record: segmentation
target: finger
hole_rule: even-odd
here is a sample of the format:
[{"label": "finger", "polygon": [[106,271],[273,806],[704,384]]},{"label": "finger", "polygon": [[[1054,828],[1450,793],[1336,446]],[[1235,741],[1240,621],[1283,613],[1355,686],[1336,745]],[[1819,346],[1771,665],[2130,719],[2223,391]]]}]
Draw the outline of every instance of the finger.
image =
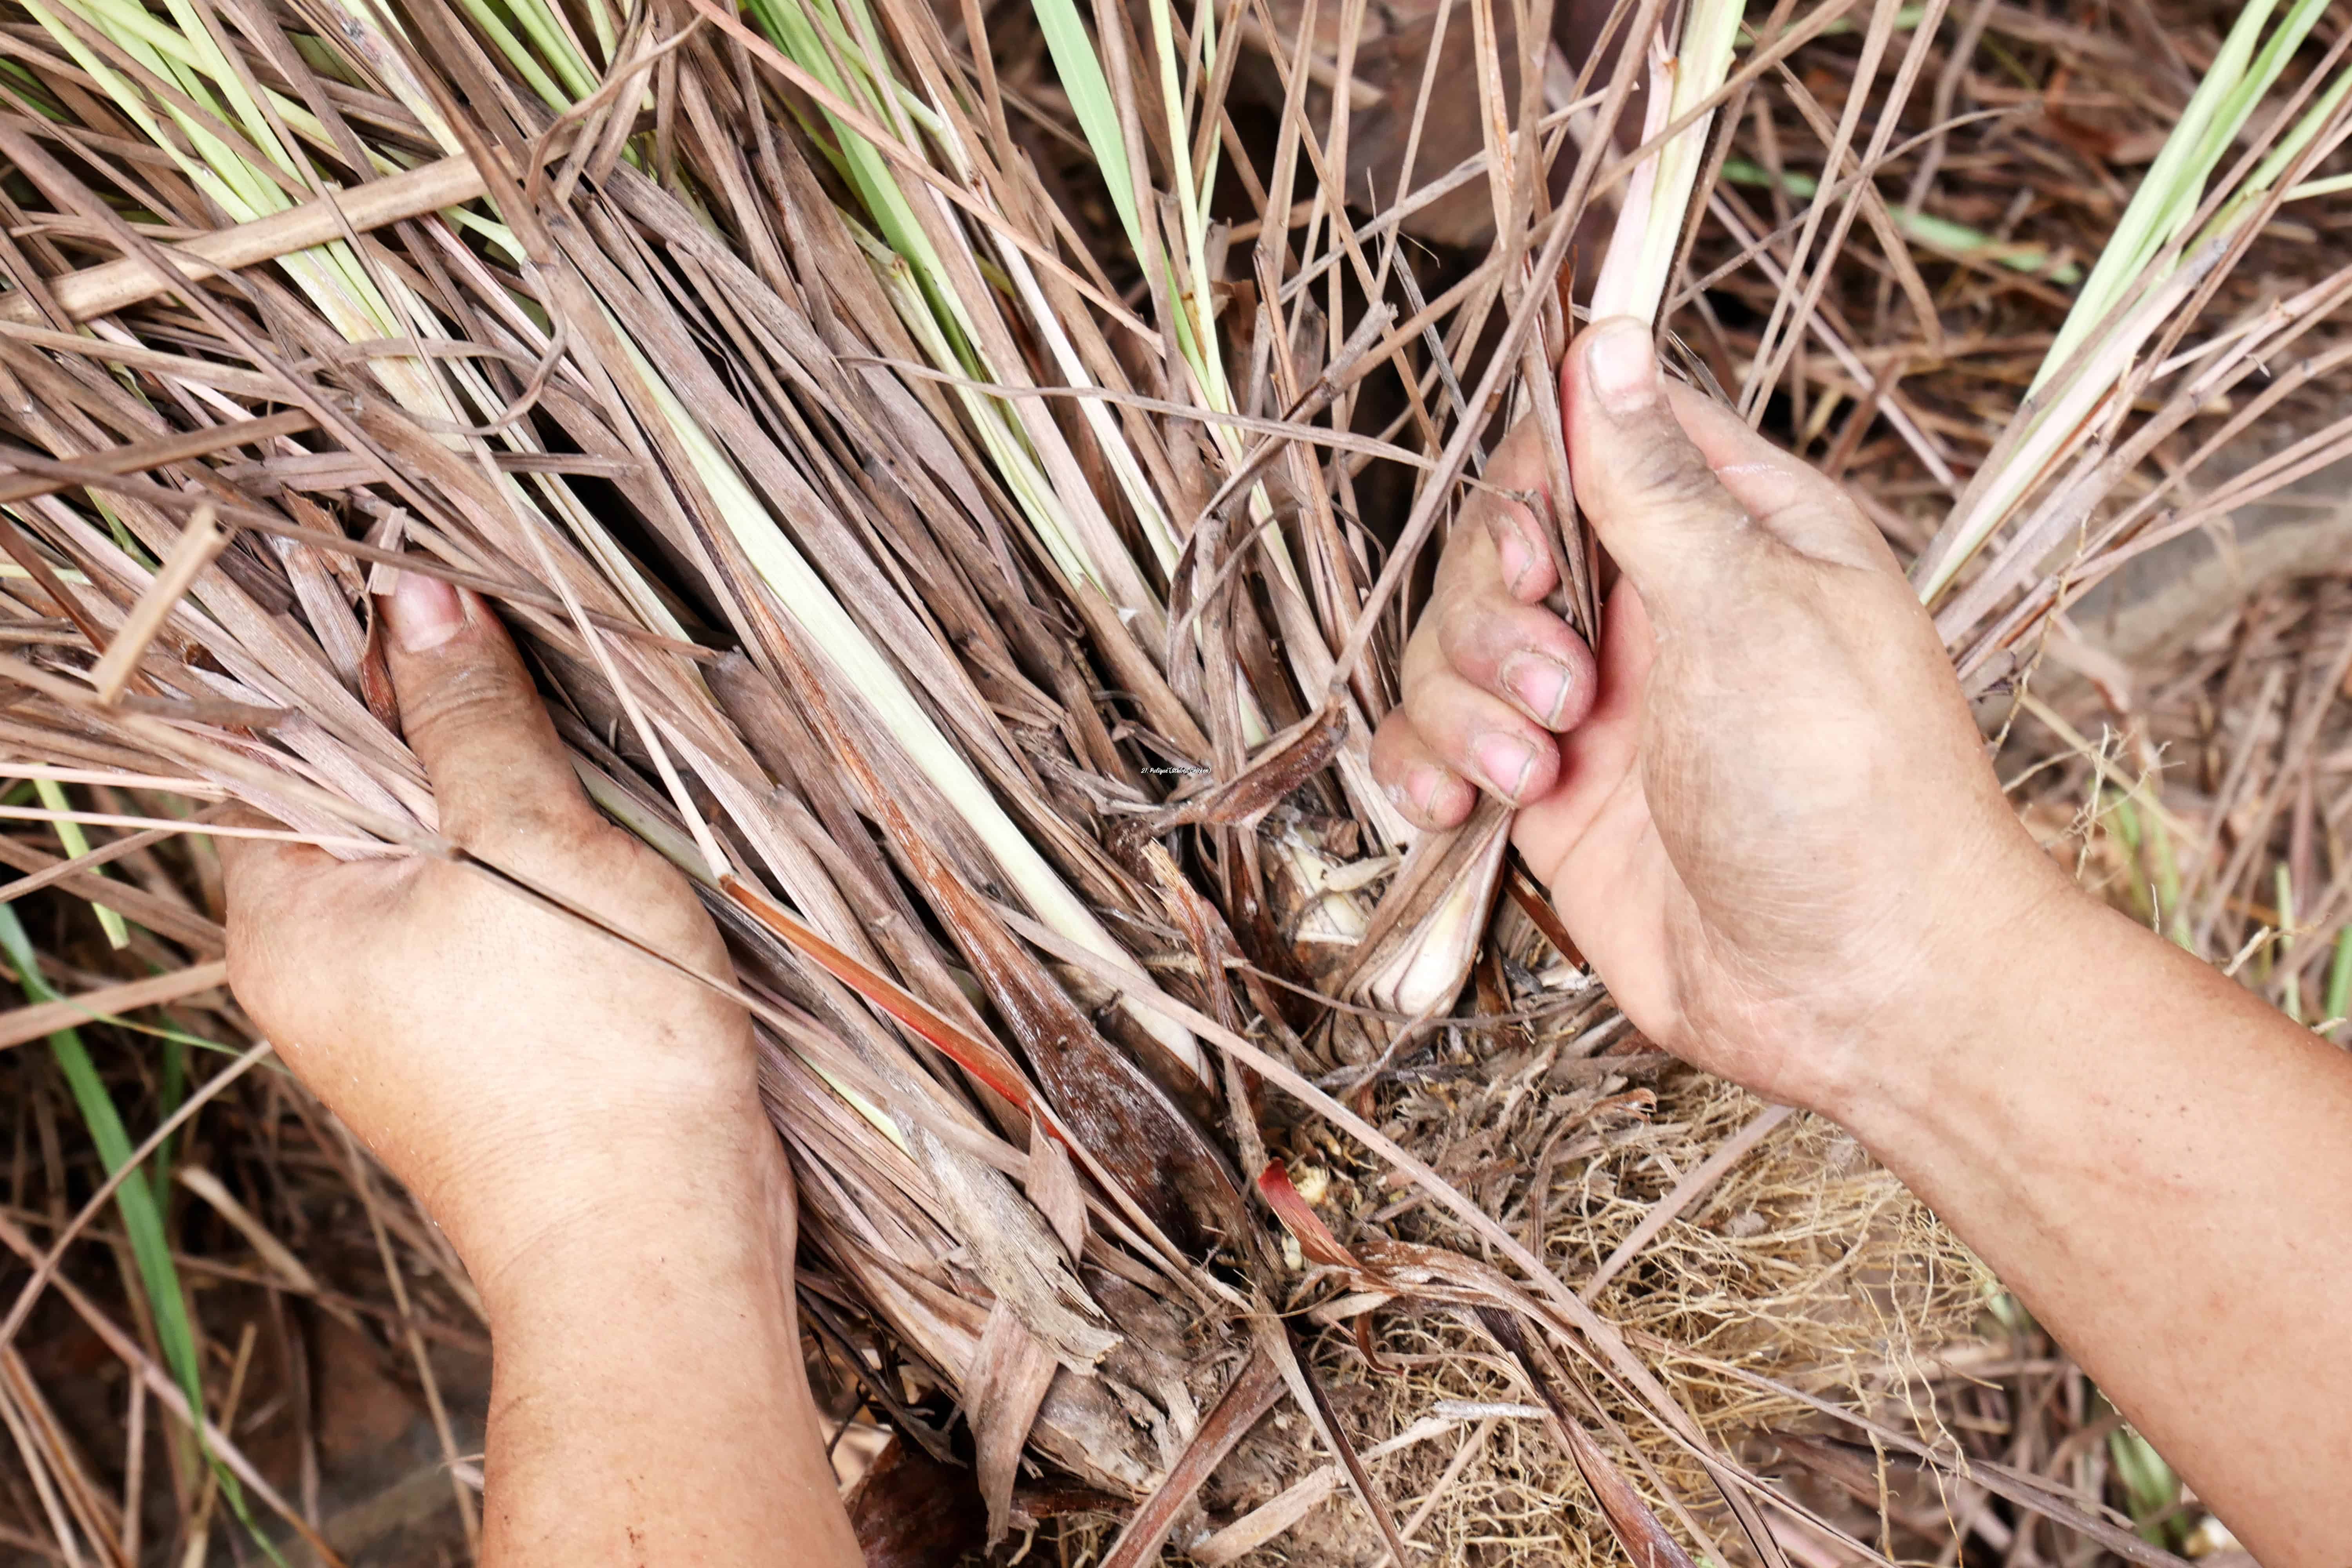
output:
[{"label": "finger", "polygon": [[1370,752],[1372,773],[1390,798],[1411,821],[1423,829],[1441,830],[1455,826],[1467,817],[1475,801],[1475,787],[1446,766],[1423,739],[1410,718],[1402,709],[1391,710],[1375,731]]},{"label": "finger", "polygon": [[1594,685],[1593,661],[1584,644],[1559,616],[1538,606],[1517,602],[1495,571],[1464,570],[1437,602],[1432,616],[1437,650],[1444,663],[1475,685],[1507,700],[1548,731],[1559,731],[1576,725],[1590,706]]},{"label": "finger", "polygon": [[474,595],[418,573],[403,572],[383,604],[389,631],[387,658],[406,739],[428,771],[445,832],[466,843],[542,826],[580,826],[595,820],[557,735],[511,641],[483,602]]},{"label": "finger", "polygon": [[1717,477],[1707,460],[1675,416],[1646,327],[1632,319],[1620,318],[1595,324],[1580,336],[1563,371],[1563,392],[1573,474],[1579,501],[1611,553],[1641,590],[1653,615],[1667,621],[1694,599],[1714,599],[1755,555],[1760,540],[1748,512]]},{"label": "finger", "polygon": [[1433,640],[1419,638],[1408,646],[1402,679],[1402,708],[1423,742],[1446,768],[1511,804],[1549,789],[1558,772],[1558,743],[1549,732],[1504,699],[1475,684],[1445,662]]},{"label": "finger", "polygon": [[1515,426],[1494,453],[1481,479],[1464,507],[1458,537],[1465,543],[1482,534],[1492,549],[1496,575],[1511,598],[1522,604],[1537,604],[1551,592],[1559,580],[1553,554],[1537,510],[1512,494],[1546,491],[1540,427],[1530,418]]},{"label": "finger", "polygon": [[1549,886],[1556,886],[1563,859],[1604,812],[1625,804],[1618,798],[1630,789],[1639,794],[1640,745],[1645,691],[1654,652],[1654,636],[1637,590],[1622,579],[1603,605],[1598,691],[1588,716],[1560,741],[1560,763],[1556,784],[1548,795],[1531,799],[1516,820],[1513,836],[1530,869]]},{"label": "finger", "polygon": [[1835,563],[1900,574],[1901,567],[1879,531],[1872,525],[1841,486],[1747,426],[1735,413],[1694,388],[1670,382],[1665,391],[1672,412],[1718,480],[1760,527],[1803,554]]}]

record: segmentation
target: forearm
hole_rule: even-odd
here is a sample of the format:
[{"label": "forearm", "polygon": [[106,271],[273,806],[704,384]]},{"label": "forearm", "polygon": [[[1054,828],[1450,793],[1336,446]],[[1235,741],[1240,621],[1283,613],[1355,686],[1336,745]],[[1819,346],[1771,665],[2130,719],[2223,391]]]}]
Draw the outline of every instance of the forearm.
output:
[{"label": "forearm", "polygon": [[1842,1118],[1982,1257],[2269,1568],[2339,1567],[2352,1524],[2344,1466],[2352,1446],[2352,1273],[2342,1247],[2352,1232],[2352,1060],[2170,944],[2086,900],[2014,951],[2008,972],[1988,975],[1978,1014],[1917,1046],[1873,1093],[1857,1096]]},{"label": "forearm", "polygon": [[795,1331],[782,1157],[772,1143],[757,1188],[741,1194],[730,1179],[706,1184],[671,1178],[668,1191],[614,1173],[615,1228],[556,1238],[506,1273],[490,1300],[495,1364],[486,1470],[486,1561],[490,1564],[786,1563],[845,1568],[861,1562],[824,1454]]}]

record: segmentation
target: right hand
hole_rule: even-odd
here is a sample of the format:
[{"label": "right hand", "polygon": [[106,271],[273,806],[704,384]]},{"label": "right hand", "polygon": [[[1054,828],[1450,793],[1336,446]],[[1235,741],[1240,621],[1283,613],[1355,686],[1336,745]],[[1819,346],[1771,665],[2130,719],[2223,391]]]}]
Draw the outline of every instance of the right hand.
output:
[{"label": "right hand", "polygon": [[[1944,1037],[2014,943],[2081,900],[2010,811],[1932,624],[1884,541],[1837,487],[1697,393],[1664,380],[1643,326],[1621,318],[1584,331],[1563,365],[1563,405],[1577,503],[1623,574],[1607,603],[1590,709],[1580,689],[1546,711],[1512,692],[1530,654],[1579,676],[1581,644],[1538,604],[1557,580],[1532,512],[1483,490],[1450,540],[1433,603],[1411,639],[1402,700],[1374,738],[1373,768],[1411,816],[1433,828],[1460,822],[1480,786],[1519,805],[1513,840],[1550,893],[1570,931],[1636,1026],[1664,1048],[1774,1100],[1835,1113],[1900,1069],[1910,1042]],[[1541,468],[1526,428],[1507,441],[1488,478],[1529,486]]]}]

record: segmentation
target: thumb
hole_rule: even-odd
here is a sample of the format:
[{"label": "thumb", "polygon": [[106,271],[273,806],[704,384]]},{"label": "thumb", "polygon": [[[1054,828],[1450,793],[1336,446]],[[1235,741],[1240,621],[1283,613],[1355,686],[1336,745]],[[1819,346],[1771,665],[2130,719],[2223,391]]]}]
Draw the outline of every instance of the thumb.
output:
[{"label": "thumb", "polygon": [[385,651],[406,740],[427,769],[445,832],[468,846],[526,824],[588,822],[594,816],[516,648],[486,605],[475,595],[419,573],[404,571],[380,604],[386,624]]},{"label": "thumb", "polygon": [[1612,556],[1633,582],[1656,619],[1672,620],[1685,605],[1713,597],[1759,547],[1750,514],[1723,485],[1672,411],[1649,330],[1633,318],[1618,317],[1594,324],[1580,334],[1562,370],[1562,387],[1571,471],[1578,501]]}]

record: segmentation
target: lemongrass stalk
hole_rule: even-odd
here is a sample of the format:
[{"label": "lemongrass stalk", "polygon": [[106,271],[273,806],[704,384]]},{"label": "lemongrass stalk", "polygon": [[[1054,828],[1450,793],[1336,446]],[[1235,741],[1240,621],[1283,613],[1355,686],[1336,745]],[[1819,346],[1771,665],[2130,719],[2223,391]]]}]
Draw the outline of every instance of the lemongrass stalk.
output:
[{"label": "lemongrass stalk", "polygon": [[[1696,119],[1640,165],[1629,181],[1626,196],[1594,289],[1591,307],[1595,318],[1622,314],[1654,321],[1665,293],[1713,118],[1712,110]],[[1652,58],[1650,103],[1643,139],[1649,141],[1721,89],[1728,75],[1742,10],[1740,0],[1693,0],[1685,15],[1676,53],[1667,57],[1660,46]]]},{"label": "lemongrass stalk", "polygon": [[[2167,261],[2163,253],[2181,237],[2204,202],[2207,180],[2325,8],[2322,0],[2298,0],[2266,43],[2260,35],[2277,0],[2251,0],[2117,225],[2043,360],[2021,412],[2025,434],[1996,472],[1979,475],[1948,530],[1950,542],[1919,576],[1920,597],[1933,604],[2040,481],[2126,373],[2139,350],[2190,291],[2188,283],[2212,263],[2263,191],[2272,185],[2340,102],[2340,81],[2305,114],[2195,244]],[[2109,321],[2124,300],[2145,285],[2140,302],[2118,319]],[[2093,350],[2061,386],[2056,378],[2086,345]]]},{"label": "lemongrass stalk", "polygon": [[[1199,47],[1198,79],[1204,83],[1215,79],[1221,60],[1216,21],[1216,0],[1198,0],[1195,12],[1193,37]],[[1194,179],[1195,200],[1205,209],[1213,199],[1218,175],[1223,140],[1218,134],[1208,134],[1202,139],[1204,152]]]},{"label": "lemongrass stalk", "polygon": [[[1154,624],[1165,613],[1158,598],[1143,582],[1118,535],[1105,530],[1089,540],[1041,531],[1040,542],[1064,573],[1104,585],[1128,584],[1127,595],[1109,595],[1129,610],[1142,610]],[[1163,572],[1172,570],[1181,547],[1131,450],[1099,400],[1082,398],[1078,404],[1136,511]],[[1008,242],[995,247],[1030,312],[1031,324],[1052,349],[1070,384],[1087,387],[1093,384],[1037,283],[1025,256]],[[1343,749],[1339,761],[1352,794],[1370,805],[1367,814],[1391,843],[1403,840],[1412,831],[1372,782],[1365,760]],[[1319,900],[1307,918],[1318,934],[1336,942],[1351,942],[1363,934],[1363,922],[1351,904]],[[1313,847],[1285,840],[1275,847],[1274,854],[1290,865],[1302,888],[1321,885],[1328,867]],[[1244,740],[1256,745],[1271,734],[1255,695],[1245,689],[1240,694]],[[893,289],[901,318],[943,369],[945,364],[934,331],[911,315],[903,289]],[[1314,629],[1286,626],[1286,641],[1297,664],[1322,649]],[[951,163],[968,182],[971,169],[961,146],[942,137]],[[1328,654],[1323,668],[1301,683],[1313,692],[1328,683]],[[1289,589],[1297,593],[1297,578],[1285,555],[1276,559]],[[965,403],[984,436],[989,428],[976,399]],[[1034,521],[1048,509],[1024,507]],[[885,273],[885,287],[893,287],[893,275]],[[1253,500],[1267,506],[1261,491]]]},{"label": "lemongrass stalk", "polygon": [[[1191,130],[1182,121],[1182,93],[1166,0],[1153,0],[1152,26],[1177,167],[1173,182],[1192,288],[1174,289],[1176,344],[1211,412],[1233,414],[1237,406],[1224,375],[1205,282],[1206,189],[1191,170]],[[1056,67],[1140,259],[1145,255],[1132,201],[1132,179],[1124,140],[1098,60],[1069,0],[1034,0]],[[1274,597],[1285,651],[1302,690],[1311,694],[1326,689],[1333,663],[1311,616],[1306,614],[1302,578],[1278,530],[1264,532],[1264,546],[1279,590]],[[1371,778],[1367,757],[1355,747],[1342,746],[1335,761],[1352,803],[1387,844],[1410,844],[1416,832]],[[1247,458],[1247,445],[1237,428],[1212,420],[1206,434],[1229,469],[1237,468]],[[1270,735],[1253,694],[1243,692],[1244,739],[1254,745]],[[1262,526],[1272,517],[1273,502],[1262,484],[1253,486],[1245,501],[1253,526]],[[1361,932],[1352,911],[1327,902],[1320,919],[1336,921],[1340,940]]]},{"label": "lemongrass stalk", "polygon": [[599,54],[604,64],[609,67],[617,65],[616,51],[619,31],[615,16],[605,0],[583,0],[597,41]]},{"label": "lemongrass stalk", "polygon": [[[1009,465],[1009,486],[1059,569],[1101,585],[1114,602],[1155,622],[1164,613],[1081,478],[1067,489],[1087,527],[1072,530],[1062,490],[1033,482],[1034,466],[1024,454],[1007,451],[996,434],[1003,426],[967,395],[966,404],[993,458]],[[900,193],[875,157],[877,178],[871,186],[854,178],[894,248],[920,272],[939,272],[937,252],[916,226]],[[1194,301],[1201,317],[1180,304],[1174,326],[1180,349],[1212,409],[1230,413],[1234,403],[1214,349],[1213,324],[1202,300]],[[1123,484],[1130,487],[1147,527],[1164,515],[1150,496],[1139,468],[1103,410],[1082,399]],[[1371,782],[1362,757],[1343,752],[1342,770],[1368,816],[1394,842],[1409,837],[1412,830]],[[811,71],[824,70],[830,86],[839,76],[808,48],[807,26],[778,0],[766,0],[761,10],[782,32],[776,41]],[[1057,66],[1066,64],[1080,85],[1072,100],[1092,104],[1091,85],[1101,85],[1100,70],[1082,29],[1057,47]],[[944,353],[932,330],[908,311],[905,294],[896,291],[896,270],[885,270],[883,279],[905,321],[940,368],[968,372],[971,367],[962,352]],[[1180,179],[1179,205],[1187,209],[1187,245],[1196,270],[1205,267],[1205,220],[1199,200],[1183,200],[1191,180]],[[924,292],[949,304],[960,341],[945,346],[951,351],[966,350],[977,335],[959,299],[942,283]],[[1296,662],[1320,649],[1319,637],[1311,626],[1285,626],[1286,642]],[[1276,569],[1291,594],[1299,593],[1299,580],[1280,538],[1268,537]],[[1253,696],[1244,693],[1244,739],[1255,744],[1270,734]],[[1236,431],[1213,424],[1210,434],[1229,464],[1239,464],[1244,454]],[[1169,529],[1153,539],[1164,568],[1172,563],[1180,546]],[[1271,501],[1258,486],[1250,498],[1253,521],[1263,521],[1271,512]],[[835,123],[845,157],[866,147],[861,137]],[[1328,675],[1328,656],[1322,670],[1300,669],[1306,689],[1320,690]],[[1099,114],[1097,106],[1086,113],[1090,129],[1108,119],[1107,135],[1116,132],[1116,117]],[[1163,26],[1159,33],[1164,69],[1173,57],[1172,38]],[[1083,373],[1065,342],[1056,343],[1067,371]],[[950,163],[968,177],[970,166],[954,146],[948,147]],[[1053,315],[1037,295],[1034,321],[1050,324]],[[1024,408],[1018,411],[1025,429],[1037,429]],[[1058,446],[1058,433],[1048,428],[1037,432]],[[1014,265],[1013,247],[1003,247],[1009,268]],[[1116,167],[1126,168],[1122,142]],[[1057,328],[1044,333],[1050,341],[1060,338]],[[1185,140],[1181,125],[1174,128],[1178,141]],[[1053,0],[1040,13],[1051,14]]]},{"label": "lemongrass stalk", "polygon": [[[1006,470],[1008,487],[1062,570],[1097,583],[1112,601],[1157,623],[1161,614],[1046,409],[1025,400],[1002,401],[958,389],[992,458]],[[898,311],[940,369],[985,380],[1012,383],[1023,378],[1023,366],[989,364],[981,356],[982,331],[910,203],[917,199],[932,201],[950,224],[955,220],[946,200],[929,189],[910,197],[881,155],[862,135],[828,115],[845,174],[937,318],[935,324],[919,321],[894,293]],[[757,14],[780,49],[844,98],[863,97],[878,120],[889,118],[875,91],[844,80],[819,38],[820,24],[790,0],[755,0]],[[866,61],[873,87],[886,79],[881,61]]]},{"label": "lemongrass stalk", "polygon": [[1146,258],[1141,225],[1134,196],[1134,183],[1118,112],[1092,42],[1073,0],[1033,0],[1033,9],[1058,79],[1081,132],[1096,159],[1115,212],[1139,262]]},{"label": "lemongrass stalk", "polygon": [[[1419,1017],[1445,1004],[1460,987],[1475,954],[1485,918],[1493,902],[1508,840],[1509,815],[1484,806],[1457,835],[1416,847],[1413,854],[1444,853],[1460,857],[1446,894],[1384,968],[1360,980],[1365,992],[1392,1009]],[[1664,299],[1706,144],[1708,116],[1701,116],[1637,166],[1631,176],[1591,302],[1594,318],[1625,315],[1652,322]],[[1737,0],[1694,0],[1684,16],[1681,54],[1669,57],[1659,39],[1651,40],[1651,94],[1643,140],[1654,140],[1669,124],[1720,89],[1727,75],[1741,7]],[[1410,862],[1398,882],[1411,885],[1413,868]]]},{"label": "lemongrass stalk", "polygon": [[[914,763],[963,818],[1043,924],[1098,955],[1147,993],[1157,986],[1045,859],[908,688],[895,665],[880,652],[772,518],[768,510],[614,321],[620,341],[688,457],[718,512],[785,611],[804,630],[811,651],[819,649]],[[1139,1003],[1122,1000],[1122,1010],[1196,1072],[1205,1075],[1205,1064],[1192,1035]]]},{"label": "lemongrass stalk", "polygon": [[1198,349],[1193,368],[1212,405],[1221,412],[1231,412],[1231,393],[1226,384],[1222,355],[1214,351],[1213,310],[1206,262],[1207,219],[1204,195],[1192,175],[1190,125],[1186,124],[1181,68],[1173,40],[1170,0],[1149,0],[1148,10],[1160,70],[1161,94],[1169,125],[1172,192],[1181,224],[1192,289],[1176,296],[1175,304]]},{"label": "lemongrass stalk", "polygon": [[531,90],[548,106],[559,110],[568,107],[572,99],[534,55],[483,0],[460,0],[467,13]]},{"label": "lemongrass stalk", "polygon": [[[1081,417],[1086,421],[1138,521],[1162,574],[1172,573],[1181,547],[1171,522],[1130,447],[1101,398],[1082,396],[1076,400]],[[994,253],[1065,382],[1074,388],[1094,389],[1097,385],[1039,283],[1028,256],[992,226],[989,233]],[[959,179],[969,187],[974,184],[974,170],[970,153],[943,116],[936,116],[936,137]]]},{"label": "lemongrass stalk", "polygon": [[[80,14],[105,16],[109,31],[120,37],[135,37],[166,58],[211,76],[217,59],[181,32],[142,7],[120,4],[118,0],[84,0]],[[264,90],[275,114],[291,130],[321,147],[332,147],[334,141],[310,107],[270,88]]]},{"label": "lemongrass stalk", "polygon": [[593,95],[599,79],[569,20],[543,0],[509,0],[509,8],[516,20],[562,77],[574,101]]}]

